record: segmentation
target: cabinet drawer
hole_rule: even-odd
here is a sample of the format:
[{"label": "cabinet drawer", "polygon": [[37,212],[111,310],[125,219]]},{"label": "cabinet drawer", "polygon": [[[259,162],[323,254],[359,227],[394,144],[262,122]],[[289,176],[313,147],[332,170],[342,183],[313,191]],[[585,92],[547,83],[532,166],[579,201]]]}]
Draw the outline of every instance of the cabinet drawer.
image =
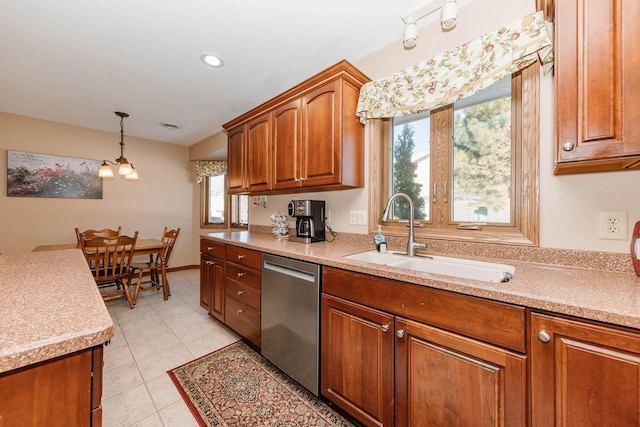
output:
[{"label": "cabinet drawer", "polygon": [[228,297],[225,302],[225,323],[231,328],[257,346],[260,347],[261,325],[260,312],[254,309],[248,305],[234,298]]},{"label": "cabinet drawer", "polygon": [[252,287],[258,290],[262,289],[261,288],[261,272],[250,269],[244,266],[229,262],[226,262],[226,277]]},{"label": "cabinet drawer", "polygon": [[525,309],[521,307],[479,298],[431,288],[334,268],[323,267],[323,292],[425,323],[523,353],[526,351],[525,340]]},{"label": "cabinet drawer", "polygon": [[261,252],[259,252],[248,249],[230,245],[226,245],[226,259],[232,262],[257,270],[261,270],[261,260],[262,262]]},{"label": "cabinet drawer", "polygon": [[261,291],[229,278],[226,281],[226,294],[228,299],[231,298],[238,300],[240,302],[248,305],[259,311],[261,307]]},{"label": "cabinet drawer", "polygon": [[211,241],[212,240],[201,239],[200,244],[200,252],[204,253],[217,258],[224,259],[225,257],[225,244],[220,243]]}]

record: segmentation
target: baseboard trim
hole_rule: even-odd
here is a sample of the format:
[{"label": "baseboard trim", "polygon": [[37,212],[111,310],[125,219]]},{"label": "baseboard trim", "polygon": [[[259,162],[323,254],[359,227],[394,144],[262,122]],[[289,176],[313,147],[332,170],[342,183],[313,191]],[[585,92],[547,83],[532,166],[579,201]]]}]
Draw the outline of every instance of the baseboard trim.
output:
[{"label": "baseboard trim", "polygon": [[171,267],[167,268],[166,272],[172,272],[185,270],[196,269],[200,269],[200,265],[198,264],[196,265],[190,265],[175,267]]}]

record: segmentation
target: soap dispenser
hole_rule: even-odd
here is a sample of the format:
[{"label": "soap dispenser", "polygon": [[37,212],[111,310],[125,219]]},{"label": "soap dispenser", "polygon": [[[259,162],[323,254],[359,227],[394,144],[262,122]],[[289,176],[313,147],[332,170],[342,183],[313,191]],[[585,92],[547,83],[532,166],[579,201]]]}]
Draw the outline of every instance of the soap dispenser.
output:
[{"label": "soap dispenser", "polygon": [[384,253],[386,252],[386,239],[384,235],[382,233],[381,225],[378,225],[378,229],[377,233],[374,237],[374,241],[375,245],[377,251]]}]

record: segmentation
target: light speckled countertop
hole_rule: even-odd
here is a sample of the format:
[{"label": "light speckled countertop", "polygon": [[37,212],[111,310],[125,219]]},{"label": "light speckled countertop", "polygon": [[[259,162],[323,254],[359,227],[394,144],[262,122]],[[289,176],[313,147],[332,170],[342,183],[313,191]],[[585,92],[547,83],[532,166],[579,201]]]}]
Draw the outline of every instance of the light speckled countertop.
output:
[{"label": "light speckled countertop", "polygon": [[[276,239],[269,234],[243,231],[237,232],[207,233],[201,236],[209,239],[270,253],[378,276],[518,305],[522,306],[640,329],[640,278],[633,273],[609,271],[499,259],[492,260],[515,266],[516,270],[513,279],[506,283],[497,283],[426,274],[408,270],[345,259],[344,255],[371,250],[374,245],[360,242],[321,242],[309,244],[290,242],[285,239]],[[592,255],[585,252],[585,256]]]},{"label": "light speckled countertop", "polygon": [[0,255],[0,350],[0,373],[36,363],[105,343],[113,336],[113,323],[96,286],[82,253],[79,249],[35,252],[13,255]]}]

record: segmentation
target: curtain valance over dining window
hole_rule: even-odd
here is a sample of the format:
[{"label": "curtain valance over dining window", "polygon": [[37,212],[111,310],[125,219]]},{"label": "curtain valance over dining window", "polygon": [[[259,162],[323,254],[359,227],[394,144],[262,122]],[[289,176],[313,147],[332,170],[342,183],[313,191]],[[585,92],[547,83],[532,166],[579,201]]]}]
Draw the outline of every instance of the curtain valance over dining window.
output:
[{"label": "curtain valance over dining window", "polygon": [[356,115],[363,119],[402,116],[416,114],[446,105],[472,95],[511,74],[531,64],[539,58],[545,69],[549,69],[554,60],[551,40],[545,25],[542,12],[536,12],[477,39],[452,49],[384,78],[367,83],[361,87]]},{"label": "curtain valance over dining window", "polygon": [[202,182],[206,176],[216,176],[224,174],[227,172],[227,161],[196,161],[194,168],[196,176],[196,180],[198,184]]}]

